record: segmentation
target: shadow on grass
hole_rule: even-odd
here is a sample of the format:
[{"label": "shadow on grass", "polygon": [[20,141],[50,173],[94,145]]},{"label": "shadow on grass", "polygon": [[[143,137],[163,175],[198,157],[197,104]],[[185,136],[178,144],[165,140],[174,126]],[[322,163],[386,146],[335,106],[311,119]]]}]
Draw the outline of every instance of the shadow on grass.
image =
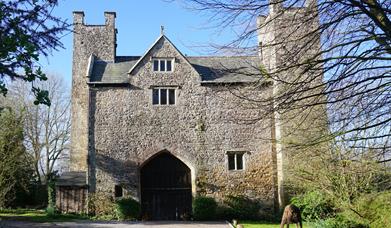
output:
[{"label": "shadow on grass", "polygon": [[68,221],[85,220],[89,219],[89,217],[85,215],[69,214],[61,214],[49,215],[43,210],[20,209],[1,209],[0,212],[0,220],[26,221],[37,222],[63,222]]}]

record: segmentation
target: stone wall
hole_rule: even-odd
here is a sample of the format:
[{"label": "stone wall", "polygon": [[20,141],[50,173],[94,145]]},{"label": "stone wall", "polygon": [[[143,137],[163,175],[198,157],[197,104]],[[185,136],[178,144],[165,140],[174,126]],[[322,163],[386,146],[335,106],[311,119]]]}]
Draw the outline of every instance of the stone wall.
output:
[{"label": "stone wall", "polygon": [[88,120],[89,98],[89,93],[87,72],[90,56],[93,55],[99,60],[109,61],[113,62],[115,57],[116,35],[115,24],[115,13],[105,12],[106,24],[97,26],[95,25],[86,25],[84,22],[84,12],[74,12],[74,28],[73,51],[72,74],[72,121],[71,140],[70,169],[73,171],[87,171],[88,141]]},{"label": "stone wall", "polygon": [[[321,56],[313,57],[320,51],[320,36],[317,30],[319,26],[316,4],[316,0],[306,0],[306,7],[284,9],[281,3],[275,2],[268,16],[262,16],[258,18],[258,39],[260,43],[260,56],[267,72],[274,78],[279,79],[274,81],[273,88],[273,96],[276,98],[283,96],[289,91],[297,91],[282,99],[275,99],[274,103],[278,110],[274,114],[275,128],[274,137],[275,141],[278,183],[279,201],[281,208],[289,202],[285,184],[290,172],[290,167],[296,165],[290,161],[294,161],[293,156],[300,155],[304,160],[308,151],[310,154],[314,147],[308,146],[327,131],[327,124],[326,107],[322,105],[310,107],[305,106],[312,103],[322,102],[325,98],[324,96],[314,96],[310,99],[306,99],[299,102],[294,101],[309,95],[317,94],[324,88],[318,85],[322,85],[323,75],[322,66],[318,66],[317,70],[306,71],[300,64],[304,64],[310,59],[315,60],[321,58]],[[318,90],[306,90],[306,87],[318,86]],[[321,144],[316,144],[316,149],[322,148]]]},{"label": "stone wall", "polygon": [[[255,97],[269,96],[273,89],[269,86],[258,87],[249,85],[212,86],[202,86],[199,75],[179,52],[163,37],[141,62],[130,77],[130,87],[97,87],[91,89],[90,106],[90,161],[92,165],[90,184],[93,190],[106,192],[112,195],[116,184],[124,186],[126,194],[138,199],[140,195],[139,172],[142,165],[150,158],[163,150],[167,150],[191,168],[193,195],[201,194],[213,196],[219,200],[229,194],[237,195],[242,194],[261,201],[266,208],[273,209],[276,189],[275,165],[273,161],[271,138],[271,118],[262,114],[262,110],[255,108],[252,104],[232,94],[233,89],[248,93]],[[152,90],[153,86],[171,86],[177,88],[176,106],[152,106]],[[248,151],[245,155],[245,169],[241,171],[228,171],[227,151],[235,150]],[[174,73],[152,72],[151,57],[175,57]],[[251,119],[262,119],[262,121],[247,121]]]}]

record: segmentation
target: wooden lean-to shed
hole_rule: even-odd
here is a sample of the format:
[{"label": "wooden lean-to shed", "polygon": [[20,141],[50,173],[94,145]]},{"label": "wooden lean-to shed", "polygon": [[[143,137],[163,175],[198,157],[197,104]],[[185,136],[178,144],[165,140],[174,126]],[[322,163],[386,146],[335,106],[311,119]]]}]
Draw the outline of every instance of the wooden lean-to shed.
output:
[{"label": "wooden lean-to shed", "polygon": [[87,189],[88,191],[86,180],[86,172],[64,172],[56,182],[56,209],[64,213],[86,213],[87,197]]}]

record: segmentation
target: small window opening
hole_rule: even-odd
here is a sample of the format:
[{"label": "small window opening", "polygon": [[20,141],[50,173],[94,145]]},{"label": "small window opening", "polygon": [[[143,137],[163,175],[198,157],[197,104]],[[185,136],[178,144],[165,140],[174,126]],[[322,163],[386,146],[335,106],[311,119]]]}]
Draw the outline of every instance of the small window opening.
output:
[{"label": "small window opening", "polygon": [[169,103],[170,105],[174,105],[175,103],[175,89],[169,89],[169,95],[168,93]]},{"label": "small window opening", "polygon": [[157,89],[153,89],[153,105],[158,105],[159,103],[159,90]]},{"label": "small window opening", "polygon": [[242,170],[244,169],[244,165],[243,152],[230,152],[227,154],[228,158],[228,170]]},{"label": "small window opening", "polygon": [[169,71],[173,71],[172,70],[171,60],[167,60],[166,65],[167,63],[167,69],[165,70]]},{"label": "small window opening", "polygon": [[154,71],[158,71],[159,69],[159,60],[154,60],[153,63],[153,69]]},{"label": "small window opening", "polygon": [[167,103],[167,89],[160,89],[160,104],[162,105],[166,105]]},{"label": "small window opening", "polygon": [[122,197],[123,195],[123,188],[119,185],[115,185],[115,197]]}]

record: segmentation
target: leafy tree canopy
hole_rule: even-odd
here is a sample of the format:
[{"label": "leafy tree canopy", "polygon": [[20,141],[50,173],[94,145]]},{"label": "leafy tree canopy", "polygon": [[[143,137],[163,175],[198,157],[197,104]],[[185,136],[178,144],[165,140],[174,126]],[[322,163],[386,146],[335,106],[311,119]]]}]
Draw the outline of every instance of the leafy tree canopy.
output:
[{"label": "leafy tree canopy", "polygon": [[47,80],[46,76],[38,65],[39,56],[48,56],[52,50],[57,50],[63,46],[60,40],[60,35],[64,32],[68,30],[68,24],[59,18],[52,16],[51,12],[58,2],[57,0],[11,0],[13,1],[0,0],[0,93],[5,96],[8,90],[6,83],[7,80],[21,79],[31,83],[32,91],[36,97],[35,104],[43,104],[50,105],[50,100],[48,96],[48,91],[41,89],[33,84],[37,80]]},{"label": "leafy tree canopy", "polygon": [[0,113],[0,191],[0,208],[12,205],[16,195],[16,191],[21,189],[26,191],[32,176],[33,170],[31,164],[30,156],[26,152],[23,142],[23,115],[18,116],[11,108],[4,108]]}]

